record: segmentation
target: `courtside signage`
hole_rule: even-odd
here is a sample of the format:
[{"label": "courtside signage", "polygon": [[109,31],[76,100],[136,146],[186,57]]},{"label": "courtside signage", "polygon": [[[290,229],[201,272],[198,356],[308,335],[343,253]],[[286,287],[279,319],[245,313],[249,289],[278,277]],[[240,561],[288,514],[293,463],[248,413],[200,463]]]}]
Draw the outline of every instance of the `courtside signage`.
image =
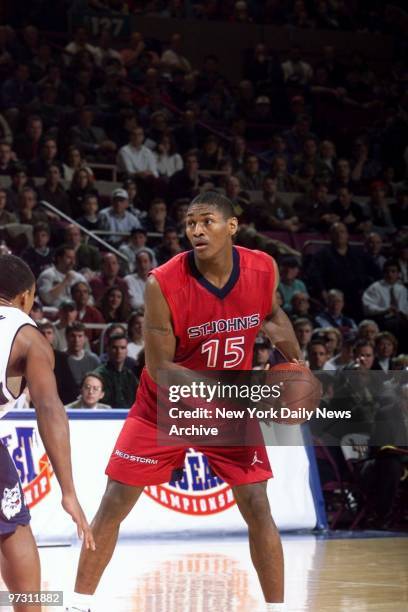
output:
[{"label": "courtside signage", "polygon": [[235,504],[231,487],[218,477],[212,474],[206,456],[189,448],[186,458],[181,479],[172,481],[166,484],[145,487],[144,493],[154,501],[171,510],[190,515],[209,515],[223,512]]}]

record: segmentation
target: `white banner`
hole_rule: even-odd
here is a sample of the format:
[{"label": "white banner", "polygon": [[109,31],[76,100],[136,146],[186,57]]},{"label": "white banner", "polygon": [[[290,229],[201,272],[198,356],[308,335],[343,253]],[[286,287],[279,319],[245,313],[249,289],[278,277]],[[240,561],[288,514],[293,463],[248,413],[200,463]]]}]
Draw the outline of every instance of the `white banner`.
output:
[{"label": "white banner", "polygon": [[[233,532],[245,530],[245,526],[233,499],[232,492],[228,485],[210,473],[205,456],[191,449],[187,454],[183,478],[179,482],[147,487],[133,510],[124,522],[121,529],[121,536],[130,536],[152,534],[162,535],[186,531],[207,533],[216,531]],[[14,413],[0,421],[0,438],[7,447],[17,467],[32,515],[32,527],[38,542],[69,542],[76,538],[75,526],[60,505],[60,491],[41,442],[33,413],[19,414],[17,420]],[[76,414],[70,422],[74,476],[79,498],[89,520],[94,516],[106,485],[105,468],[123,422],[116,412]],[[314,501],[309,482],[309,460],[304,447],[300,446],[269,447],[268,452],[274,475],[268,485],[268,494],[274,519],[280,529],[314,528],[316,524],[316,514]]]}]

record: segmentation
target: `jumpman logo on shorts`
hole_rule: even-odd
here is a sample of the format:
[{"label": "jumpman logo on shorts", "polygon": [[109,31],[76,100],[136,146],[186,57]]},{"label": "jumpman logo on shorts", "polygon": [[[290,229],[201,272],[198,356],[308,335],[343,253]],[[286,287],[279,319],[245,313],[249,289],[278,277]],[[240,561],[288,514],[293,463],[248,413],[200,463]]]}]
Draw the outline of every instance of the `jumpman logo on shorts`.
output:
[{"label": "jumpman logo on shorts", "polygon": [[256,452],[255,450],[253,459],[251,465],[251,466],[255,465],[257,463],[263,464],[263,461],[258,459],[257,454],[257,450]]}]

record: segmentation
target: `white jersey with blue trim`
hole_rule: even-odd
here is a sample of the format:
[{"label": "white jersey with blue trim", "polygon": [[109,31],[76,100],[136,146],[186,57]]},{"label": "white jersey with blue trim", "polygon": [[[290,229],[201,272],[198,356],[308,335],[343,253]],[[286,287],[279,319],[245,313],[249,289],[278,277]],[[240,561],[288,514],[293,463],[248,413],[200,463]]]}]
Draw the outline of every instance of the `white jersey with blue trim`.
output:
[{"label": "white jersey with blue trim", "polygon": [[16,396],[9,388],[7,384],[7,368],[13,345],[14,340],[19,330],[26,325],[36,326],[35,322],[26,314],[18,308],[6,306],[0,306],[0,418],[4,416],[6,412],[12,409],[21,394],[22,390],[21,388]]}]

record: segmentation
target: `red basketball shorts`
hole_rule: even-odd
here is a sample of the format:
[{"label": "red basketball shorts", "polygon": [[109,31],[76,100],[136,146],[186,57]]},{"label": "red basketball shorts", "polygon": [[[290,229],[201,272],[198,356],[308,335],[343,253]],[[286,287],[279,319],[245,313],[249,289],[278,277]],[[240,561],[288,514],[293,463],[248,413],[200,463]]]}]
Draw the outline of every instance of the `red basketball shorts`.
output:
[{"label": "red basketball shorts", "polygon": [[[172,478],[174,470],[182,469],[188,447],[168,446],[158,446],[156,425],[140,417],[128,416],[120,433],[106,469],[106,474],[112,479],[127,485],[138,486],[154,485],[169,482]],[[263,481],[273,477],[265,446],[248,446],[226,447],[209,446],[194,448],[205,454],[213,472],[231,486],[239,485]]]}]

